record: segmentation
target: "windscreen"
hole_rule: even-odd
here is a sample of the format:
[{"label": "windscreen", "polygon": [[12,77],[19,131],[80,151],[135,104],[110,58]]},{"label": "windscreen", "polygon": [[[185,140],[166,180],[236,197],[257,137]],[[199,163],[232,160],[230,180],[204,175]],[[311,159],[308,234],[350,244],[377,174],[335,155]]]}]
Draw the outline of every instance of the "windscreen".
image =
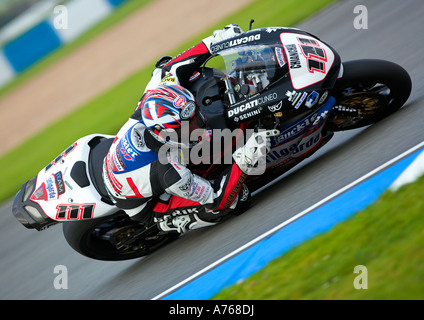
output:
[{"label": "windscreen", "polygon": [[253,46],[241,46],[234,48],[230,48],[222,51],[217,55],[213,57],[207,62],[207,66],[221,70],[230,80],[236,91],[241,93],[245,96],[251,95],[262,90],[279,79],[288,72],[288,67],[284,68],[286,63],[284,57],[282,47],[269,45],[257,45]]}]

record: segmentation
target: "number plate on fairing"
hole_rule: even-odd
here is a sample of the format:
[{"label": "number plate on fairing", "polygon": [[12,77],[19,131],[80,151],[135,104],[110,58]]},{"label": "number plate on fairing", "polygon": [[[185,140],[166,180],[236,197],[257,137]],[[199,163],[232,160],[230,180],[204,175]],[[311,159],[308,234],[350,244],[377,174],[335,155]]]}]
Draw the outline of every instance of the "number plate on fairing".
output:
[{"label": "number plate on fairing", "polygon": [[332,50],[322,42],[308,35],[295,33],[281,33],[280,38],[284,48],[284,51],[288,61],[291,80],[294,89],[299,90],[324,80],[327,74],[334,62],[335,56]]}]

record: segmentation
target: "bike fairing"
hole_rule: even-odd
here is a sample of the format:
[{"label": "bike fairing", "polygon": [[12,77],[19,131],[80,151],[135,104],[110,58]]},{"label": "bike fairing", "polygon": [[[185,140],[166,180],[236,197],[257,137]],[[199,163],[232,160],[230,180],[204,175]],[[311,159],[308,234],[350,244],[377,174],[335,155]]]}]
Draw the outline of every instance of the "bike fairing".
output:
[{"label": "bike fairing", "polygon": [[271,139],[271,150],[267,155],[266,161],[268,167],[272,167],[275,165],[281,165],[281,162],[286,162],[294,158],[301,158],[306,156],[317,148],[322,141],[322,130],[330,111],[334,107],[335,99],[330,97],[325,104],[316,112],[305,118],[282,129],[280,135]]},{"label": "bike fairing", "polygon": [[[317,97],[330,93],[341,67],[340,57],[326,44],[306,32],[297,29],[281,28],[264,28],[248,32],[253,34],[252,41],[245,45],[240,45],[237,41],[223,46],[215,46],[214,54],[222,56],[228,73],[233,77],[237,77],[238,64],[232,57],[236,54],[242,55],[244,51],[248,56],[252,53],[264,56],[264,52],[268,53],[273,52],[272,61],[265,62],[264,66],[268,73],[268,77],[273,77],[267,85],[263,95],[251,89],[245,101],[240,100],[230,106],[227,111],[227,117],[236,122],[243,122],[252,121],[274,113],[273,101],[283,100],[281,111],[285,118],[291,118],[297,114],[296,109],[305,112],[305,108],[311,108],[318,103]],[[280,84],[285,72],[290,76],[290,82],[284,84],[282,88],[276,82]],[[290,54],[286,46],[292,48]],[[286,99],[281,95],[286,91]],[[258,67],[252,64],[253,69]],[[288,107],[293,104],[293,108]]]},{"label": "bike fairing", "polygon": [[[24,187],[25,192],[22,200],[26,205],[27,210],[31,210],[35,226],[40,230],[58,222],[74,220],[90,219],[112,214],[117,211],[116,207],[103,201],[100,201],[101,197],[98,192],[89,181],[85,181],[87,168],[85,164],[89,162],[90,141],[100,136],[103,138],[111,138],[114,136],[93,134],[79,139],[68,148],[51,163],[39,172],[37,176],[29,181]],[[29,208],[37,203],[38,212]],[[49,190],[54,193],[48,194]],[[45,218],[41,215],[45,214]],[[91,208],[89,211],[87,207]]]}]

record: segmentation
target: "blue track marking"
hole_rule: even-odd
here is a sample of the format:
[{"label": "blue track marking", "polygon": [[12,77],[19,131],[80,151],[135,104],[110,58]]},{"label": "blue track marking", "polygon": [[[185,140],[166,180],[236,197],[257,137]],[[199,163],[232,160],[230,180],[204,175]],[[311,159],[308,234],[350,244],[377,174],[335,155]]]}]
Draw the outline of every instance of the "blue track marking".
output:
[{"label": "blue track marking", "polygon": [[264,268],[269,262],[279,257],[294,247],[319,234],[325,233],[357,212],[362,210],[377,200],[390,186],[396,179],[416,158],[423,150],[419,150],[373,176],[305,215],[225,262],[163,298],[163,300],[204,300],[209,299],[226,287],[231,286],[241,280],[245,279]]},{"label": "blue track marking", "polygon": [[21,72],[25,70],[47,55],[61,46],[61,42],[53,28],[49,23],[44,21],[22,35],[5,46],[3,50],[5,55],[9,60],[16,72]]}]

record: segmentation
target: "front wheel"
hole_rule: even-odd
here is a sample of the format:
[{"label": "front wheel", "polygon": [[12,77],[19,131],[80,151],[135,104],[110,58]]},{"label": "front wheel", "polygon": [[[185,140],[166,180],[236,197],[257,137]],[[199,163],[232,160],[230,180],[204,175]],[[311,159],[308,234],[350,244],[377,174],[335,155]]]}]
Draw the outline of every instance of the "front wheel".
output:
[{"label": "front wheel", "polygon": [[406,102],[410,94],[412,86],[411,79],[407,71],[398,65],[389,61],[381,60],[368,59],[366,60],[356,60],[343,63],[344,72],[342,78],[337,80],[333,95],[336,100],[335,106],[332,111],[331,117],[327,121],[326,128],[330,131],[339,131],[353,129],[363,127],[379,121],[396,111]]},{"label": "front wheel", "polygon": [[97,218],[98,219],[67,222],[63,223],[63,232],[66,240],[71,247],[82,255],[93,259],[110,261],[127,260],[141,257],[149,254],[161,247],[178,238],[179,234],[173,233],[161,234],[155,224],[146,225],[135,222],[129,218],[126,214],[121,212],[109,217]]}]

